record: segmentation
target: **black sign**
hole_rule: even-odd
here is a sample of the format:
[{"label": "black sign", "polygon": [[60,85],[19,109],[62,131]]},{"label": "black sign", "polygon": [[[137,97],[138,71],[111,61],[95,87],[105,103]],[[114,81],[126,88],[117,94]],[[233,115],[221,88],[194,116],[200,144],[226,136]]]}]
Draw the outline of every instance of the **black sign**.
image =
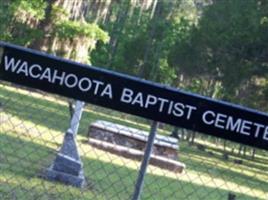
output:
[{"label": "black sign", "polygon": [[4,43],[0,43],[0,79],[7,81],[76,99],[109,108],[143,117],[177,126],[199,131],[207,134],[252,146],[268,150],[268,116],[264,113],[249,109],[243,107],[185,92],[177,89],[118,73],[77,63],[62,59],[35,51]]}]

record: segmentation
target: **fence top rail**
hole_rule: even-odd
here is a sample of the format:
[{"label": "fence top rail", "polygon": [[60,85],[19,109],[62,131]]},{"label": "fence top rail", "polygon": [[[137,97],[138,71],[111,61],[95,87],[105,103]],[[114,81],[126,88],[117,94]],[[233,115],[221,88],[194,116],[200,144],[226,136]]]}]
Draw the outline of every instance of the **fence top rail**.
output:
[{"label": "fence top rail", "polygon": [[22,85],[80,100],[97,105],[158,121],[185,128],[248,145],[268,150],[268,115],[262,112],[225,102],[216,100],[187,92],[178,89],[107,70],[78,63],[14,45],[0,42],[0,79]]}]

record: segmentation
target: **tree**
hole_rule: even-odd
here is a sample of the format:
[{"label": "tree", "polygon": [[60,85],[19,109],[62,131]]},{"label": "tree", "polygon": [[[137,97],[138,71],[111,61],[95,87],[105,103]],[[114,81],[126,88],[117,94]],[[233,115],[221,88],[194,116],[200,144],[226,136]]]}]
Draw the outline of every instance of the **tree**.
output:
[{"label": "tree", "polygon": [[168,63],[175,68],[183,81],[182,87],[210,97],[222,99],[234,102],[262,110],[267,110],[267,78],[268,72],[267,68],[268,46],[267,28],[268,24],[267,15],[268,7],[266,1],[262,1],[248,0],[249,1],[237,0],[235,1],[229,0],[223,1],[213,1],[213,3],[205,7],[198,23],[192,26],[191,30],[187,37],[183,40],[178,39],[169,54]]},{"label": "tree", "polygon": [[[90,63],[90,58],[89,56],[91,52],[95,47],[96,41],[108,42],[109,39],[108,34],[98,27],[98,25],[89,23],[85,20],[89,1],[81,0],[68,1],[58,0],[38,0],[34,1],[24,0],[17,0],[4,3],[2,9],[8,9],[7,15],[1,15],[3,21],[7,20],[7,22],[2,24],[0,27],[1,32],[0,39],[39,50],[48,52],[58,56],[84,63]],[[72,116],[72,102],[69,101],[70,112]]]},{"label": "tree", "polygon": [[257,82],[266,77],[267,71],[265,67],[267,64],[266,56],[267,52],[267,25],[265,15],[267,12],[267,6],[261,1],[250,0],[246,2],[242,0],[233,1],[228,0],[224,1],[216,1],[211,5],[206,7],[198,25],[193,27],[189,38],[182,42],[178,40],[169,56],[169,63],[178,68],[180,72],[186,76],[193,77],[202,77],[202,79],[212,82],[212,88],[216,88],[216,84],[222,88],[218,97],[251,106],[255,106],[253,101],[244,101],[251,98],[249,94],[245,93],[246,90],[251,88],[256,91],[258,88]]},{"label": "tree", "polygon": [[193,17],[195,7],[192,0],[172,1],[160,1],[156,0],[150,1],[134,1],[128,0],[121,4],[113,1],[109,6],[109,10],[104,22],[107,22],[101,25],[111,33],[111,39],[109,45],[97,45],[97,51],[93,52],[93,57],[94,63],[101,66],[105,66],[111,69],[148,79],[168,84],[172,84],[176,77],[175,69],[167,63],[167,56],[171,47],[175,44],[176,38],[180,37],[188,31],[188,25],[197,19]]},{"label": "tree", "polygon": [[0,14],[1,12],[0,19],[1,22],[0,27],[0,40],[11,42],[17,44],[26,46],[30,44],[33,40],[37,38],[41,38],[43,35],[42,31],[36,28],[37,23],[45,17],[45,13],[44,10],[47,4],[42,0],[31,1],[23,0],[4,1],[2,0],[0,5]]}]

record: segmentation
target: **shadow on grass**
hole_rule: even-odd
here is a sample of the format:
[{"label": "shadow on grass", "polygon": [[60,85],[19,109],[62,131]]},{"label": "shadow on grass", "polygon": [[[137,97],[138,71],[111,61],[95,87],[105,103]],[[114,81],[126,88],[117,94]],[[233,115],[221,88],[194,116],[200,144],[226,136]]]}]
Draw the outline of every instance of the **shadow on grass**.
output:
[{"label": "shadow on grass", "polygon": [[[4,112],[8,113],[14,116],[16,116],[24,120],[30,121],[38,125],[42,125],[53,130],[65,132],[67,130],[69,123],[69,110],[67,105],[61,104],[56,101],[55,102],[46,100],[39,97],[32,96],[30,92],[27,94],[22,94],[15,91],[10,90],[0,87],[0,102],[4,105],[2,105]],[[88,128],[91,123],[95,121],[100,119],[127,125],[131,124],[124,121],[124,119],[115,119],[108,115],[99,114],[95,112],[84,111],[83,116],[80,123],[79,134],[83,135],[87,135]],[[138,125],[137,128],[141,128]],[[133,123],[131,126],[133,127]]]},{"label": "shadow on grass", "polygon": [[[0,133],[0,172],[6,171],[7,172],[11,172],[15,174],[27,177],[37,176],[41,172],[39,171],[49,165],[49,159],[50,161],[55,153],[55,150],[45,146],[37,144],[33,142],[26,141],[18,137],[13,136]],[[5,178],[4,174],[1,175]]]},{"label": "shadow on grass", "polygon": [[[227,153],[229,157],[234,157],[232,158],[240,159],[247,162],[247,164],[245,165],[252,167],[252,168],[256,168],[256,167],[264,171],[266,171],[268,172],[268,152],[267,150],[265,154],[261,155],[261,154],[258,155],[262,157],[260,157],[256,156],[253,160],[252,158],[253,157],[249,155],[243,156],[245,155],[240,155],[233,153],[229,151],[224,151],[224,149],[221,149],[210,146],[208,146],[205,148],[209,151],[213,152],[217,152],[218,154],[218,158],[222,159],[222,156],[226,153]],[[267,166],[261,166],[263,167],[258,166],[258,164],[264,164]],[[265,151],[259,149],[255,151]],[[232,159],[228,160],[231,161],[232,161]],[[247,147],[250,148],[252,147]],[[268,175],[268,173],[266,174]]]},{"label": "shadow on grass", "polygon": [[[20,118],[23,120],[28,120],[38,125],[42,125],[52,129],[64,132],[68,126],[69,120],[69,115],[67,106],[54,102],[28,95],[18,93],[0,87],[0,102],[2,102],[4,107],[4,111]],[[223,162],[223,159],[219,156],[214,154],[212,163],[206,162],[206,158],[210,156],[205,152],[200,151],[192,147],[180,150],[184,156],[183,161],[187,163],[187,168],[202,174],[206,174],[212,177],[222,178],[224,180],[231,180],[235,183],[252,187],[257,189],[261,186],[263,188],[268,187],[268,183],[257,178],[247,175],[243,172],[239,173],[231,170],[232,167],[239,167],[226,162],[230,169],[227,169],[217,165],[217,161]],[[109,117],[100,116],[96,113],[84,112],[80,130],[83,129],[83,136],[87,130],[89,123],[98,119],[103,118],[101,119],[112,121]],[[134,181],[137,174],[136,171],[131,172],[135,174],[130,176],[131,173],[129,169],[121,167],[123,172],[119,175],[128,177],[131,181],[131,187],[127,187],[131,192],[125,192],[126,188],[122,192],[118,191],[119,195],[121,192],[125,197],[127,193],[131,193],[134,186]],[[40,170],[42,166],[33,164],[31,166],[32,161],[28,162],[27,163],[28,155],[25,155],[25,151],[21,151],[17,156],[21,154],[25,156],[24,159],[22,163],[23,169],[29,167]],[[115,194],[109,190],[110,187],[115,191],[123,189],[121,182],[125,180],[123,179],[119,181],[109,181],[113,183],[111,186],[107,187],[107,191],[111,192],[108,193]],[[11,168],[8,165],[7,167],[16,171],[22,171],[16,166],[19,160],[23,159],[20,155],[16,160],[14,155],[13,158],[9,161],[14,163]],[[107,174],[112,174],[114,173],[104,166],[103,169],[110,173],[103,173],[105,175],[99,183],[99,189],[106,187],[103,180],[106,179]],[[252,163],[246,163],[246,166],[255,168],[259,170],[268,171],[266,167],[261,167]],[[19,141],[16,145],[11,142],[12,148],[13,149],[8,148],[11,155],[13,155],[11,150],[18,149],[19,144],[23,146]],[[42,149],[40,145],[32,147],[29,145],[28,151],[33,152],[37,149]],[[92,176],[92,179],[97,179],[100,175],[97,170]],[[102,166],[100,161],[90,161],[93,163],[98,162],[97,167]],[[210,151],[216,151],[223,153],[217,149],[210,149]],[[33,156],[42,157],[36,153],[32,153]],[[152,190],[157,194],[160,188]],[[193,159],[198,156],[202,159]],[[196,191],[199,191],[200,186],[198,186]],[[35,170],[30,172],[36,174]],[[44,150],[39,150],[42,152],[47,152]],[[111,179],[116,179],[113,175]],[[85,164],[88,163],[85,158]],[[48,158],[44,155],[45,160]],[[256,170],[252,169],[255,174]],[[185,188],[191,188],[191,183],[190,186]],[[22,174],[27,175],[23,171]],[[118,182],[118,185],[113,182]],[[110,165],[105,163],[108,167]],[[40,163],[43,163],[41,159]],[[190,183],[185,183],[186,185]]]},{"label": "shadow on grass", "polygon": [[[187,168],[195,171],[202,174],[207,174],[208,176],[215,177],[228,181],[231,181],[239,185],[244,186],[248,186],[252,188],[258,189],[263,188],[268,188],[268,183],[266,179],[260,180],[256,175],[260,175],[267,176],[267,172],[268,168],[266,167],[261,167],[256,164],[248,163],[250,162],[245,162],[240,165],[235,164],[231,161],[227,161],[223,159],[224,158],[217,154],[210,155],[207,151],[201,151],[197,149],[193,146],[183,146],[185,147],[180,149],[181,153],[180,152],[182,162],[186,164]],[[249,175],[249,172],[253,173],[254,175]],[[255,167],[252,170],[251,167]]]},{"label": "shadow on grass", "polygon": [[[217,148],[210,146],[206,146],[206,152],[203,153],[208,154],[213,154],[212,156],[229,164],[235,163],[234,162],[234,160],[237,159],[242,161],[243,163],[240,165],[243,166],[249,167],[249,171],[251,171],[257,173],[259,172],[255,170],[257,169],[268,176],[268,152],[262,155],[260,154],[258,155],[262,157],[255,157],[253,160],[251,156],[245,155],[247,156],[241,155],[240,155],[227,151],[223,151],[225,150]],[[226,152],[230,158],[228,160],[224,159],[223,160],[223,156]],[[193,149],[195,148],[193,147],[192,147]]]},{"label": "shadow on grass", "polygon": [[[102,199],[130,199],[134,188],[134,184],[136,180],[137,174],[136,170],[114,164],[112,160],[108,163],[101,160],[91,159],[87,157],[82,157],[84,165],[85,175],[89,182],[93,183],[93,187],[88,187],[82,190],[56,183],[51,183],[39,178],[40,172],[48,166],[52,161],[55,155],[55,150],[45,146],[37,144],[33,141],[26,141],[20,138],[0,133],[0,150],[1,154],[0,169],[0,196],[4,196],[16,195],[17,199],[35,199],[38,195],[45,199],[49,199],[53,196],[56,199],[70,199],[69,196],[76,199],[87,199],[88,196],[95,196],[94,200],[99,197],[106,197]],[[176,200],[183,199],[205,199],[209,200],[226,199],[228,191],[217,188],[206,187],[205,185],[199,185],[162,176],[147,174],[146,178],[144,191],[142,195],[142,199],[157,199],[161,200],[166,199]],[[255,199],[245,195],[237,194],[238,199]],[[52,194],[47,196],[44,193]],[[27,190],[29,194],[25,193]]]},{"label": "shadow on grass", "polygon": [[30,121],[38,125],[42,125],[55,130],[60,131],[65,131],[68,127],[69,119],[68,110],[67,106],[66,106],[46,100],[32,96],[19,93],[17,93],[14,91],[7,90],[1,87],[0,88],[0,102],[2,103],[3,111],[18,117],[24,120]]}]

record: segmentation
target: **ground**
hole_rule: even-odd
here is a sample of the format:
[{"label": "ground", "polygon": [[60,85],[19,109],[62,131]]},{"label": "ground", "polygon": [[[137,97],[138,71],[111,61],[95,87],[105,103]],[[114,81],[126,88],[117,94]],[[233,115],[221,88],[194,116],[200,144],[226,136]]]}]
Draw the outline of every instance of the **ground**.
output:
[{"label": "ground", "polygon": [[[51,164],[62,141],[64,132],[68,127],[69,114],[67,102],[65,98],[19,89],[12,86],[6,86],[0,85],[0,101],[2,105],[0,110],[0,199],[77,199],[130,199],[134,189],[140,162],[120,157],[92,147],[87,143],[87,132],[89,124],[98,119],[110,121],[141,129],[149,130],[148,121],[124,114],[90,105],[86,107],[77,138],[79,150],[84,164],[85,175],[88,183],[87,187],[81,190],[73,187],[47,181],[42,178],[43,170]],[[268,153],[258,149],[256,157],[253,161],[250,156],[242,157],[235,154],[230,155],[228,161],[223,158],[223,147],[209,141],[205,142],[200,139],[196,142],[205,146],[205,152],[198,149],[196,145],[189,146],[187,142],[180,142],[179,159],[187,165],[186,169],[183,174],[178,174],[152,166],[149,167],[145,182],[144,191],[141,199],[186,199],[193,200],[197,199],[216,200],[227,199],[229,191],[237,195],[237,200],[258,199],[268,199]],[[241,159],[244,164],[234,164],[234,159]],[[160,134],[167,134],[166,130],[161,130]]]}]

